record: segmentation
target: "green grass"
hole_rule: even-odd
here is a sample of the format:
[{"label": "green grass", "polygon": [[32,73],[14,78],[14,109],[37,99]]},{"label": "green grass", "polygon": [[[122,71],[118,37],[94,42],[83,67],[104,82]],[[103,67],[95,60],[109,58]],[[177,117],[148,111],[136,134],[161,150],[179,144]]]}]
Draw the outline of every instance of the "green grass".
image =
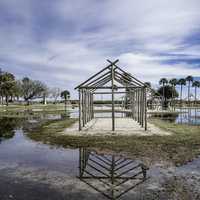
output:
[{"label": "green grass", "polygon": [[69,136],[60,134],[64,129],[76,121],[75,119],[67,119],[63,120],[56,120],[45,123],[35,129],[30,131],[28,135],[31,139],[54,145],[57,145],[65,147],[72,147],[76,148],[81,147],[89,147],[110,150],[123,153],[126,153],[131,156],[136,157],[144,158],[148,160],[148,162],[163,161],[173,164],[177,165],[181,165],[191,160],[200,154],[200,127],[198,126],[179,125],[177,124],[166,122],[156,119],[152,119],[151,122],[163,129],[171,132],[174,134],[167,136],[113,136],[115,135],[107,136]]},{"label": "green grass", "polygon": [[49,104],[45,105],[41,104],[25,105],[19,105],[11,104],[8,106],[0,106],[0,116],[3,117],[10,117],[21,118],[25,118],[31,116],[37,116],[41,114],[60,114],[65,113],[65,105],[62,103],[58,103],[60,104]]},{"label": "green grass", "polygon": [[63,110],[65,109],[65,105],[62,103],[58,103],[60,104],[45,104],[47,105],[41,104],[33,104],[29,105],[23,104],[10,104],[7,106],[4,105],[3,107],[1,104],[0,108],[0,112],[11,111],[16,111],[20,112],[19,111],[23,112],[25,110],[31,110],[40,109],[44,111],[53,110]]},{"label": "green grass", "polygon": [[37,141],[41,141],[45,143],[50,143],[53,138],[60,137],[60,135],[59,133],[63,131],[63,130],[71,125],[77,121],[76,119],[67,118],[65,119],[58,119],[46,121],[42,123],[38,126],[31,130],[26,130],[29,132],[28,135],[31,139],[33,139]]}]

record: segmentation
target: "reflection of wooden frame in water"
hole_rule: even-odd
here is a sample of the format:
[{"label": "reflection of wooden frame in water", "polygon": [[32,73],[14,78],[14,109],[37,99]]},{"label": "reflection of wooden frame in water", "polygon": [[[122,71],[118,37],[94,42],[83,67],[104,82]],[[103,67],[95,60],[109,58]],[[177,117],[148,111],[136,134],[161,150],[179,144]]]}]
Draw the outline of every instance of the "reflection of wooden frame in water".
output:
[{"label": "reflection of wooden frame in water", "polygon": [[147,172],[148,168],[144,164],[138,163],[132,160],[117,156],[113,155],[100,155],[94,152],[92,152],[84,148],[80,148],[79,153],[79,179],[84,182],[92,188],[99,192],[109,199],[117,199],[131,190],[137,186],[141,184],[147,180]]}]

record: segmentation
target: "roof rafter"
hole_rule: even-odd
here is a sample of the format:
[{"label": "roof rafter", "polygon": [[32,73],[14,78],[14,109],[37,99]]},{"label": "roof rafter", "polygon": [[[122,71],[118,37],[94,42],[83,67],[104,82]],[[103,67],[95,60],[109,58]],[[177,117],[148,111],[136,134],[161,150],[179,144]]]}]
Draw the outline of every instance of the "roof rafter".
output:
[{"label": "roof rafter", "polygon": [[74,88],[77,89],[85,84],[97,76],[104,71],[111,67],[113,64],[118,62],[119,60],[118,59],[116,60],[111,64],[110,64],[106,67],[101,70],[92,76],[82,83],[76,87]]},{"label": "roof rafter", "polygon": [[110,77],[111,75],[110,71],[107,72],[99,77],[97,79],[93,80],[86,85],[84,86],[90,86],[92,84],[97,84],[99,82],[109,74]]},{"label": "roof rafter", "polygon": [[145,84],[141,81],[136,78],[130,74],[121,69],[120,67],[115,64],[117,63],[114,63],[109,60],[107,60],[111,65],[113,63],[114,66],[118,68],[116,69],[118,69],[124,73],[127,74],[136,81],[138,82],[143,86],[145,86]]},{"label": "roof rafter", "polygon": [[[116,86],[116,88],[137,88],[146,87],[146,85],[142,82],[130,74],[126,72],[116,65],[116,63],[120,60],[114,60],[116,61],[112,62],[109,60],[107,60],[110,64],[92,76],[82,83],[78,85],[75,89],[87,89],[91,91],[95,91],[97,89],[101,89],[106,84],[110,81],[112,81],[112,66],[114,67],[113,72],[114,70],[114,80],[124,87]],[[104,89],[110,88],[109,86],[103,88],[106,88]]]}]

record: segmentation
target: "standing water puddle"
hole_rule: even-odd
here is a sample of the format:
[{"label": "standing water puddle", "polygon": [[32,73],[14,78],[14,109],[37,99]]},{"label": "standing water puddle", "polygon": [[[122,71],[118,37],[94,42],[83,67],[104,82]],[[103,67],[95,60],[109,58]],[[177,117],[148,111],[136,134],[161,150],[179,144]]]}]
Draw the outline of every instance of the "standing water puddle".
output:
[{"label": "standing water puddle", "polygon": [[[0,122],[1,127],[0,134],[0,200],[6,200],[10,199],[21,200],[38,200],[42,199],[55,200],[64,200],[68,199],[72,200],[85,199],[90,200],[97,199],[146,199],[147,195],[149,199],[155,199],[159,193],[161,199],[165,199],[166,195],[164,192],[162,195],[162,184],[165,180],[176,175],[187,176],[191,184],[199,183],[200,171],[199,167],[200,159],[179,168],[174,167],[166,169],[155,165],[150,167],[150,169],[139,160],[133,160],[119,156],[115,154],[99,154],[98,152],[83,148],[77,149],[70,149],[58,148],[32,141],[28,138],[23,130],[23,122],[20,126],[20,120],[3,118]],[[190,170],[195,171],[195,181],[192,177],[193,175]],[[29,123],[36,123],[36,121],[29,120]]]},{"label": "standing water puddle", "polygon": [[179,124],[184,124],[195,125],[199,126],[200,124],[200,109],[198,108],[180,108],[175,110],[179,113],[169,113],[155,114],[151,114],[150,117],[157,117],[163,120],[167,120],[167,121]]}]

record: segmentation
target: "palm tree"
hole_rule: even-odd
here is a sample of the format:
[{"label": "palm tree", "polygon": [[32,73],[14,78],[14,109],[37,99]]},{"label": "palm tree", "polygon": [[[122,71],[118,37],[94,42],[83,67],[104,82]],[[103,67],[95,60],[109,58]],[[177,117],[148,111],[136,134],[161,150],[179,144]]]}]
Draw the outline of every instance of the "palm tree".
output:
[{"label": "palm tree", "polygon": [[175,93],[174,95],[175,88],[177,84],[177,82],[178,82],[176,78],[174,78],[169,81],[169,82],[172,87],[172,95],[173,107],[174,105],[174,99]]},{"label": "palm tree", "polygon": [[186,80],[183,78],[182,78],[178,80],[178,85],[182,86],[181,87],[180,96],[181,105],[182,103],[182,94],[183,86],[186,85]]},{"label": "palm tree", "polygon": [[65,102],[65,111],[66,109],[67,100],[70,98],[70,92],[67,90],[65,90],[61,92],[61,98],[64,98]]},{"label": "palm tree", "polygon": [[165,78],[161,78],[159,82],[160,86],[161,84],[163,88],[162,91],[162,105],[164,108],[164,102],[165,90],[165,86],[168,82],[169,81]]},{"label": "palm tree", "polygon": [[200,82],[199,81],[195,81],[192,83],[192,87],[195,87],[195,102],[196,104],[197,96],[197,88],[200,87]]},{"label": "palm tree", "polygon": [[189,75],[189,76],[186,77],[186,81],[188,82],[188,101],[190,105],[190,90],[191,84],[193,81],[193,77]]}]

